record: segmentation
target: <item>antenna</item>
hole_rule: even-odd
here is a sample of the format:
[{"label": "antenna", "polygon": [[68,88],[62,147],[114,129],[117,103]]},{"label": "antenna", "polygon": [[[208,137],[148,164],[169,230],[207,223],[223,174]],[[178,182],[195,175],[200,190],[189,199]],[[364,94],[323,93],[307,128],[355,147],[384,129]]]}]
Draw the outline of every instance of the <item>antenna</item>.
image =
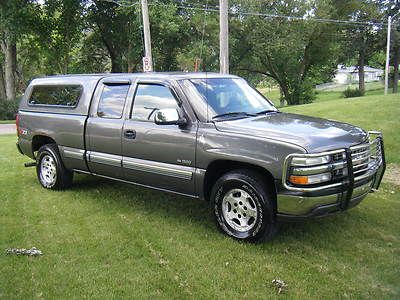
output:
[{"label": "antenna", "polygon": [[[201,64],[203,65],[202,68],[204,71],[204,64],[205,60],[203,58],[203,51],[204,41],[205,29],[207,24],[206,13],[207,15],[208,5],[208,0],[207,0],[205,6],[203,17],[203,21],[202,36],[201,40],[200,55],[200,63],[197,67]],[[197,72],[196,68],[195,71]]]}]

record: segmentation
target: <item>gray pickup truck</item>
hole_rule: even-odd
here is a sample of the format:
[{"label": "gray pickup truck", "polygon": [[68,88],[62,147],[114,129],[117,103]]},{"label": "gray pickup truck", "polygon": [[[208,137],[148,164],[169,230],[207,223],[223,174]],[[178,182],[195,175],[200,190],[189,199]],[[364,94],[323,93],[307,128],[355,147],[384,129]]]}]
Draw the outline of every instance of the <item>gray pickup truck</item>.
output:
[{"label": "gray pickup truck", "polygon": [[305,219],[333,214],[357,205],[370,191],[378,188],[385,169],[385,161],[382,136],[379,132],[368,132],[349,124],[323,119],[280,112],[270,102],[238,76],[208,73],[149,73],[145,74],[105,74],[56,76],[34,79],[27,88],[20,105],[17,117],[18,151],[35,160],[38,180],[45,189],[66,189],[72,182],[74,172],[89,174],[209,201],[220,229],[236,239],[255,242],[272,238],[280,221]]}]

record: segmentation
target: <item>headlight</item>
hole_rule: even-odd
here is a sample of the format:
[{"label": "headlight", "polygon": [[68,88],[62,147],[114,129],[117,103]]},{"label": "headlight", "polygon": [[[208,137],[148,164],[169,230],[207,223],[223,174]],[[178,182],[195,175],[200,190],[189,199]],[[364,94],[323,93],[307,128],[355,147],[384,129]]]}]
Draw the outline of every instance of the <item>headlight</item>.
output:
[{"label": "headlight", "polygon": [[336,150],[319,154],[294,154],[286,159],[284,169],[284,182],[290,186],[295,187],[316,186],[322,184],[330,183],[336,180],[341,180],[342,176],[346,176],[345,171],[345,167],[346,163],[344,159],[344,150]]},{"label": "headlight", "polygon": [[311,166],[329,163],[331,160],[331,156],[329,155],[324,155],[326,156],[308,157],[293,157],[291,163],[292,166]]}]

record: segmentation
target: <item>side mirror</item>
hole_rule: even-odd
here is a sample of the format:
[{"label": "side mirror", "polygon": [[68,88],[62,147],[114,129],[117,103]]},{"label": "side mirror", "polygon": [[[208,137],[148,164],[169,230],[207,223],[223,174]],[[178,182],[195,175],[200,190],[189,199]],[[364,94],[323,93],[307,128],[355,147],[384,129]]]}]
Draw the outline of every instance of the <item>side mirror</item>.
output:
[{"label": "side mirror", "polygon": [[156,112],[154,116],[154,122],[158,125],[180,125],[178,126],[184,125],[188,122],[185,118],[181,118],[179,115],[178,110],[174,109],[161,109],[157,111]]}]

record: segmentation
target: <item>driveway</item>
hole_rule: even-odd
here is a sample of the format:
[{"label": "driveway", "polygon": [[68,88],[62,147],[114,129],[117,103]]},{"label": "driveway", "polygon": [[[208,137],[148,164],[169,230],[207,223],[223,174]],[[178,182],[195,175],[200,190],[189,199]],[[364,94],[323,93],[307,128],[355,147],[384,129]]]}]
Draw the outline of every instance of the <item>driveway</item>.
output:
[{"label": "driveway", "polygon": [[9,134],[16,134],[16,128],[15,124],[0,124],[0,135]]}]

